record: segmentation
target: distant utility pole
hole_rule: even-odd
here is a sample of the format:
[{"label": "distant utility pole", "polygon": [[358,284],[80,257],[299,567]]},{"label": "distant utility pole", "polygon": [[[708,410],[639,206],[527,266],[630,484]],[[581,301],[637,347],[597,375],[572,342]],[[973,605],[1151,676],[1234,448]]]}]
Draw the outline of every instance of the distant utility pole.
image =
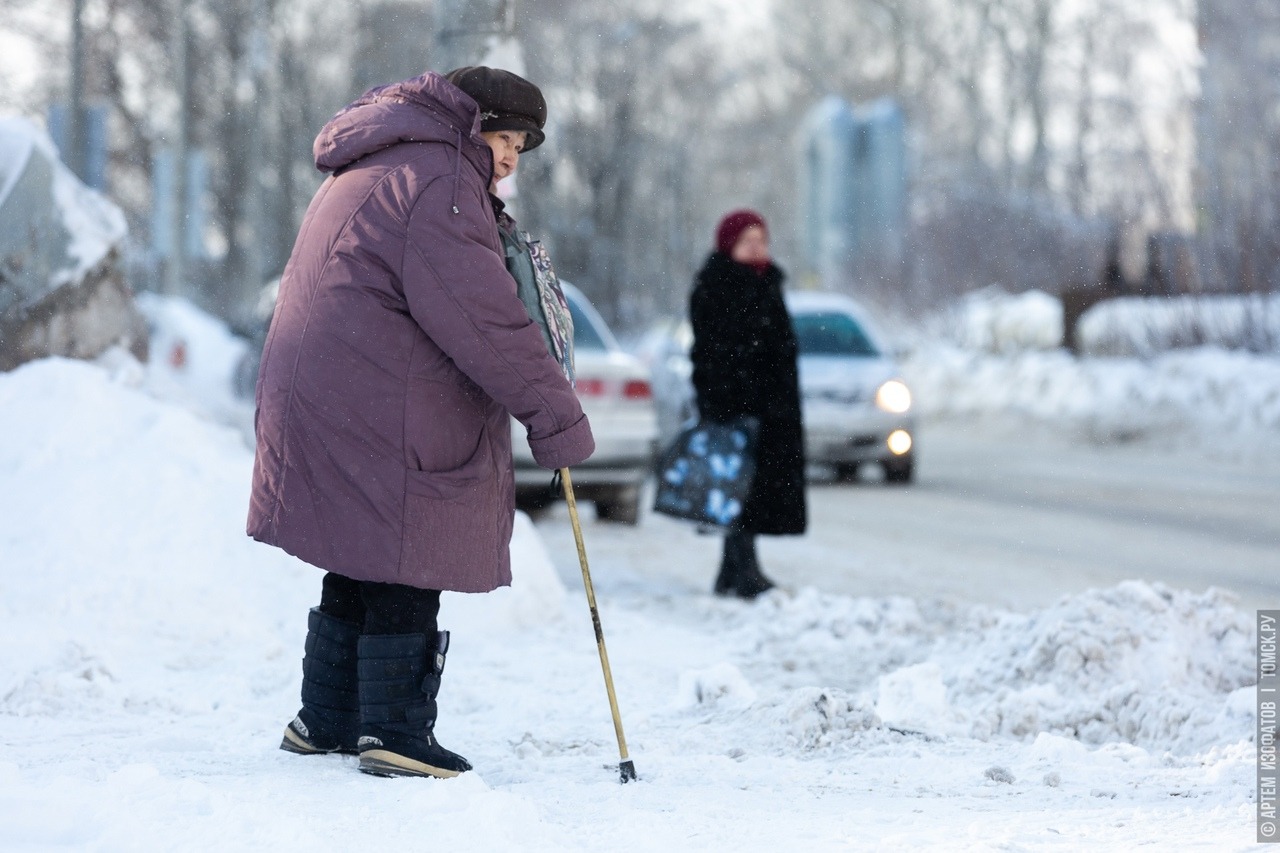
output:
[{"label": "distant utility pole", "polygon": [[437,21],[436,44],[432,64],[436,70],[442,73],[457,67],[479,64],[483,59],[494,37],[510,35],[513,31],[515,0],[440,0],[437,7]]},{"label": "distant utility pole", "polygon": [[74,0],[72,8],[71,53],[69,104],[66,129],[67,150],[64,154],[73,172],[83,180],[87,180],[87,132],[84,105],[84,38],[82,21],[84,0]]},{"label": "distant utility pole", "polygon": [[185,282],[188,210],[188,169],[191,119],[190,114],[189,33],[188,10],[190,0],[175,0],[174,21],[171,45],[179,104],[175,143],[173,153],[173,202],[172,209],[174,217],[170,254],[165,265],[164,291],[173,296],[187,291]]}]

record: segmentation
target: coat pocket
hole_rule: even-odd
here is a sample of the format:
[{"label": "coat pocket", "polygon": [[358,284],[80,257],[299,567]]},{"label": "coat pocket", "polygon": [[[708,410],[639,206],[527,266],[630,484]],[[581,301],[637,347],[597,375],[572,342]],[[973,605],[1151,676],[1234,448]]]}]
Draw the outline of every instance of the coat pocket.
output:
[{"label": "coat pocket", "polygon": [[464,592],[485,592],[500,586],[498,553],[507,542],[500,542],[499,481],[487,440],[483,440],[475,455],[462,466],[452,470],[431,472],[407,470],[401,574],[412,585],[428,588]]}]

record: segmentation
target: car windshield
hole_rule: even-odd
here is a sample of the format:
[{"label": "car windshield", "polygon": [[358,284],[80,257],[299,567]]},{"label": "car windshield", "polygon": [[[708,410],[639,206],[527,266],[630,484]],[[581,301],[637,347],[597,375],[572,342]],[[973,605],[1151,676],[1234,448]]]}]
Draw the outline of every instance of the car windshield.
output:
[{"label": "car windshield", "polygon": [[575,297],[567,295],[567,299],[574,328],[574,348],[606,351],[608,347],[598,329],[579,304]]},{"label": "car windshield", "polygon": [[810,355],[878,356],[879,352],[855,319],[844,312],[833,311],[829,312],[796,313],[792,318],[801,354]]}]

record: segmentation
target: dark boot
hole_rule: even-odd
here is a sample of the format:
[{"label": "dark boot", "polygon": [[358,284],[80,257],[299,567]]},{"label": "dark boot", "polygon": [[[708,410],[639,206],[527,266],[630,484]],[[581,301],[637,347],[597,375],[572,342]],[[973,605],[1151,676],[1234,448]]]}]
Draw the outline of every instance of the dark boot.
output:
[{"label": "dark boot", "polygon": [[364,635],[359,641],[359,688],[361,725],[359,741],[360,769],[367,773],[383,776],[423,776],[449,778],[471,769],[471,765],[462,757],[442,747],[434,737],[438,695],[450,633],[441,630],[436,636],[436,647],[430,650],[425,634]]},{"label": "dark boot", "polygon": [[360,626],[334,618],[317,609],[312,609],[309,614],[301,690],[302,708],[285,730],[280,748],[297,754],[356,753],[360,719],[357,680],[357,643],[360,636]]},{"label": "dark boot", "polygon": [[745,599],[753,599],[768,590],[774,588],[775,584],[762,572],[757,558],[754,535],[746,532],[734,531],[727,535],[725,544],[726,556],[732,550],[734,554],[733,559],[738,567],[731,591],[739,597]]}]

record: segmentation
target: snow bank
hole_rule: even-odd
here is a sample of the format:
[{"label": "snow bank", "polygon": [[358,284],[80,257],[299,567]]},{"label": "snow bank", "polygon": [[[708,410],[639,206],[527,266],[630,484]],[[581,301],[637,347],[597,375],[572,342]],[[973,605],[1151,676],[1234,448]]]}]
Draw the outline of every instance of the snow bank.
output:
[{"label": "snow bank", "polygon": [[[815,750],[858,732],[886,728],[936,737],[1011,738],[1030,740],[1047,733],[1094,745],[1125,742],[1151,752],[1190,755],[1251,738],[1253,722],[1250,688],[1255,682],[1252,621],[1218,590],[1195,594],[1137,581],[1066,597],[1049,608],[1024,614],[982,608],[951,609],[904,599],[871,599],[826,595],[809,588],[792,597],[774,596],[759,604],[760,616],[741,628],[717,622],[721,610],[712,605],[705,615],[715,630],[730,632],[733,641],[749,644],[757,659],[775,659],[787,675],[769,688],[722,664],[682,674],[676,708],[731,715],[748,708],[761,717],[786,717],[816,701],[827,730],[798,732],[794,739]],[[825,685],[820,692],[789,693],[805,683]]]},{"label": "snow bank", "polygon": [[967,629],[943,639],[932,656],[942,670],[955,717],[967,722],[974,736],[989,737],[998,733],[1024,738],[1048,732],[1091,744],[1127,742],[1156,753],[1195,754],[1213,746],[1249,739],[1254,723],[1251,704],[1235,694],[1255,684],[1253,623],[1229,596],[1213,590],[1199,594],[1128,581],[1116,587],[1065,598],[1050,608],[1026,615],[975,612]]},{"label": "snow bank", "polygon": [[[1080,319],[1077,334],[1081,352],[1091,356],[1148,358],[1171,350],[1212,347],[1258,353],[1280,354],[1280,294],[1264,295],[1219,295],[1111,298],[1090,307]],[[997,286],[966,294],[954,306],[931,323],[930,338],[940,338],[966,350],[985,353],[1013,354],[1031,350],[1051,350],[1063,345],[1064,316],[1060,298],[1034,289],[1012,295]]]},{"label": "snow bank", "polygon": [[918,346],[903,366],[921,413],[927,417],[1012,413],[1078,430],[1101,440],[1127,439],[1155,432],[1188,432],[1209,437],[1276,431],[1280,426],[1280,359],[1212,348],[1168,352],[1146,361],[1108,358],[1075,358],[1061,350],[994,356],[942,344]]},{"label": "snow bank", "polygon": [[[0,409],[6,412],[0,442],[0,518],[4,518],[6,567],[0,617],[13,633],[0,652],[0,712],[21,715],[70,713],[97,701],[117,709],[182,708],[192,679],[207,677],[252,682],[253,673],[222,671],[218,662],[246,642],[269,656],[282,654],[270,599],[308,572],[290,560],[264,553],[243,535],[249,458],[239,435],[109,379],[104,369],[80,362],[52,359],[30,363],[0,377]],[[263,566],[263,588],[247,595],[240,577],[228,584],[228,567],[251,564]],[[193,618],[188,599],[221,618]]]},{"label": "snow bank", "polygon": [[[0,502],[6,569],[0,615],[10,640],[0,651],[0,714],[45,715],[71,711],[92,700],[119,708],[180,705],[186,692],[173,689],[173,678],[233,677],[251,691],[255,672],[221,672],[219,661],[239,648],[258,648],[266,660],[298,651],[280,644],[278,614],[282,596],[301,615],[318,601],[320,572],[274,549],[252,542],[244,533],[252,455],[238,431],[207,422],[184,408],[156,400],[140,389],[113,380],[103,368],[76,361],[49,359],[0,375],[0,411],[7,413],[0,431]],[[535,533],[524,518],[513,542],[514,571],[529,582],[498,596],[479,597],[455,610],[455,625],[490,632],[506,624],[518,628],[533,619],[555,619],[564,592]],[[183,601],[197,602],[202,615],[193,614]],[[255,566],[249,577],[231,567]]]},{"label": "snow bank", "polygon": [[944,338],[963,348],[980,352],[999,353],[1052,349],[1060,346],[1063,340],[1063,307],[1059,298],[1035,289],[1014,295],[1009,294],[999,287],[991,287],[965,295],[955,308],[940,321]]},{"label": "snow bank", "polygon": [[1079,338],[1083,352],[1093,355],[1120,357],[1150,357],[1157,353],[1176,349],[1213,346],[1259,353],[1280,354],[1280,294],[1234,296],[1192,296],[1110,299],[1093,306],[1080,319]]},{"label": "snow bank", "polygon": [[935,320],[928,334],[919,336],[904,365],[920,413],[929,418],[1009,413],[1058,425],[1098,440],[1126,440],[1152,434],[1181,435],[1217,442],[1224,435],[1275,434],[1280,422],[1280,296],[1143,298],[1112,299],[1095,305],[1082,318],[1078,334],[1085,357],[1076,358],[1061,349],[1063,312],[1058,299],[1035,290],[1015,295],[991,288],[965,296],[954,309]]}]

